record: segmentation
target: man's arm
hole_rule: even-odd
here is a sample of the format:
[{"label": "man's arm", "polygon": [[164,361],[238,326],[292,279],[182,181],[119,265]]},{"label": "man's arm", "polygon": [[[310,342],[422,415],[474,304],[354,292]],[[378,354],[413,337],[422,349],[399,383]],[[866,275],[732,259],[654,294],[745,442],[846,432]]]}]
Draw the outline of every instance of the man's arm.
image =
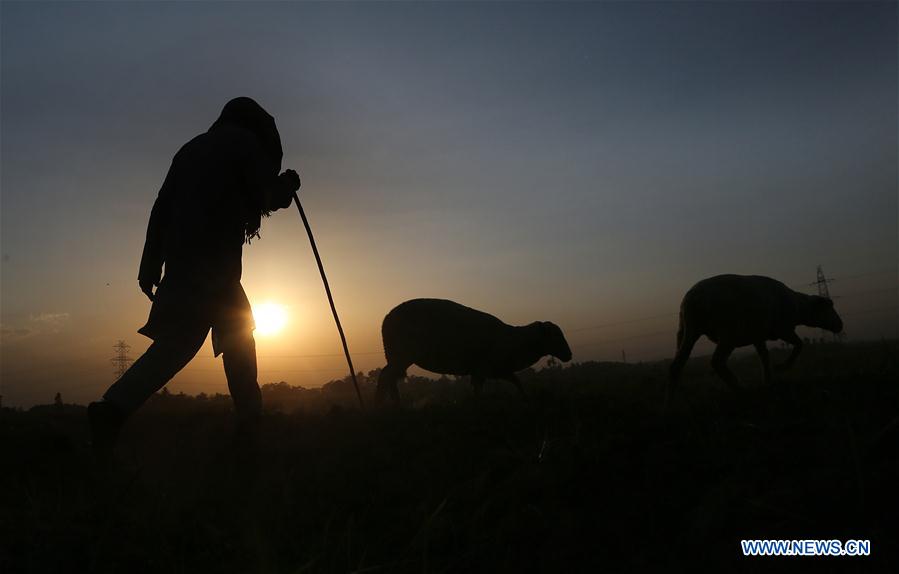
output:
[{"label": "man's arm", "polygon": [[169,224],[171,212],[172,188],[172,168],[170,168],[165,180],[155,201],[150,215],[143,252],[140,265],[138,280],[141,291],[152,301],[154,297],[153,288],[159,286],[161,279],[163,265],[166,259],[165,248],[165,234]]},{"label": "man's arm", "polygon": [[288,169],[279,175],[270,158],[266,156],[264,151],[254,139],[249,145],[245,167],[245,178],[252,198],[251,200],[262,214],[267,215],[275,210],[288,207],[292,200],[294,192],[300,188],[300,178],[294,170]]}]

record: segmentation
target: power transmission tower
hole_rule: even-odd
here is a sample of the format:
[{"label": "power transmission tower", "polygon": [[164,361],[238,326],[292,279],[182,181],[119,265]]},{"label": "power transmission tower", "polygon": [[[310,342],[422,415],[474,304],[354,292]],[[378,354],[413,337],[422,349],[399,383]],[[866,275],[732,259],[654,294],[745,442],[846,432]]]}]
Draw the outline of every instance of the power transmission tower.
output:
[{"label": "power transmission tower", "polygon": [[828,284],[834,280],[826,277],[824,273],[821,265],[817,265],[817,278],[816,282],[810,285],[817,285],[818,291],[819,296],[824,297],[829,299],[831,298],[829,293]]},{"label": "power transmission tower", "polygon": [[[809,284],[818,287],[818,295],[828,299],[832,299],[829,290],[828,284],[834,280],[830,278],[827,278],[823,271],[823,267],[820,265],[817,266],[817,278],[815,283]],[[843,339],[843,333],[834,333],[832,336],[834,341],[838,342]],[[828,332],[822,329],[822,333],[826,336]]]},{"label": "power transmission tower", "polygon": [[125,372],[133,361],[128,354],[130,347],[124,340],[118,340],[116,344],[112,347],[115,349],[115,355],[110,360],[114,367],[116,380],[120,378]]}]

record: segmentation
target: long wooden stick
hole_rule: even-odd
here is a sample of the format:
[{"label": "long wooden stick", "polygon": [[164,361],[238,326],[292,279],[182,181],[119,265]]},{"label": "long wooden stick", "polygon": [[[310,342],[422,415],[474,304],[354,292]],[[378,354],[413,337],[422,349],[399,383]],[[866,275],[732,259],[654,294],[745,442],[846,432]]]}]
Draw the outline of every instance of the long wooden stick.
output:
[{"label": "long wooden stick", "polygon": [[340,337],[352,380],[355,388],[361,409],[364,409],[363,401],[345,336],[336,308],[322,262],[321,258],[318,251],[311,228],[303,208],[296,192],[293,193],[293,198],[301,217],[310,241],[311,247],[317,263],[330,306]]}]

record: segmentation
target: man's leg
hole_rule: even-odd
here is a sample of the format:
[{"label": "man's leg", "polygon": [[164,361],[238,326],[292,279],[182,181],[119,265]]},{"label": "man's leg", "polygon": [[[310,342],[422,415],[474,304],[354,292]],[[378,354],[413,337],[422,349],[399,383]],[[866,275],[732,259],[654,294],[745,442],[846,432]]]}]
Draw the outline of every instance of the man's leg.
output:
[{"label": "man's leg", "polygon": [[241,333],[228,335],[223,342],[222,353],[224,368],[230,392],[239,418],[245,420],[255,419],[260,415],[262,406],[260,389],[257,380],[257,366],[255,342],[251,329]]},{"label": "man's leg", "polygon": [[209,328],[205,328],[189,335],[156,340],[106,392],[103,396],[104,400],[113,404],[126,417],[133,413],[152,395],[158,391],[194,357],[205,340]]},{"label": "man's leg", "polygon": [[118,436],[119,431],[127,418],[135,411],[154,393],[160,389],[193,358],[205,340],[209,327],[196,329],[193,333],[155,340],[144,354],[106,391],[102,401],[91,403],[88,412],[91,426],[92,444],[99,455],[109,456]]},{"label": "man's leg", "polygon": [[250,303],[241,285],[237,283],[228,287],[224,292],[212,329],[212,340],[216,355],[222,352],[224,368],[229,388],[238,418],[242,421],[255,421],[261,413],[261,394],[257,381],[257,364],[253,332],[255,324]]}]

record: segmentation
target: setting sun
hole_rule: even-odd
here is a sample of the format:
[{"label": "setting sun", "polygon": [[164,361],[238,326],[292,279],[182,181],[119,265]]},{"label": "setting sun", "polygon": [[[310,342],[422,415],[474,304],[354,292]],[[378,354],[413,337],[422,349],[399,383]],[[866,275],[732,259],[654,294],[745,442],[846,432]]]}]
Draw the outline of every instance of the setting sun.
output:
[{"label": "setting sun", "polygon": [[255,333],[263,336],[272,335],[279,333],[287,323],[288,317],[287,309],[282,305],[270,302],[265,302],[252,307],[253,316],[256,324],[256,329]]}]

